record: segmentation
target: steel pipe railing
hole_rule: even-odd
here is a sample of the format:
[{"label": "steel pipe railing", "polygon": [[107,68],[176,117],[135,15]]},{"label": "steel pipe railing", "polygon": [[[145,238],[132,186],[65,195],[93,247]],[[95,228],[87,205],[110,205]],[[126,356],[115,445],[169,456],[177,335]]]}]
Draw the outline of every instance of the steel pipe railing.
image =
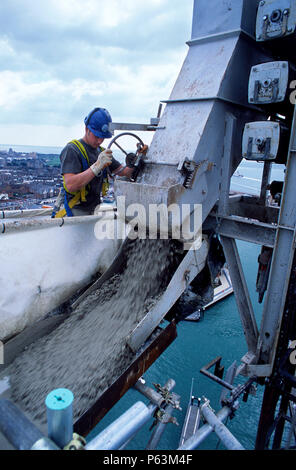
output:
[{"label": "steel pipe railing", "polygon": [[147,407],[143,402],[137,402],[128,410],[93,439],[85,446],[85,450],[113,450],[118,449],[124,445],[129,440],[146,424],[153,415],[158,405],[149,404]]},{"label": "steel pipe railing", "polygon": [[5,399],[0,399],[0,430],[4,436],[12,445],[14,447],[19,450],[43,449],[50,450],[60,450],[51,440],[44,436],[41,432],[23,413],[16,405],[9,400]]}]

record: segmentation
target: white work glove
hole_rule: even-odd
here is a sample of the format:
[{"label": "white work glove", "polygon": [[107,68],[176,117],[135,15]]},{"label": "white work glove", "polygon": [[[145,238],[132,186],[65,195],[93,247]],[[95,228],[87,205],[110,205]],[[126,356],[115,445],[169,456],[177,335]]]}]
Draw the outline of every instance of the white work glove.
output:
[{"label": "white work glove", "polygon": [[108,149],[107,149],[102,152],[99,155],[97,160],[94,164],[90,166],[90,168],[95,175],[96,176],[98,176],[102,170],[108,166],[112,163],[112,150]]}]

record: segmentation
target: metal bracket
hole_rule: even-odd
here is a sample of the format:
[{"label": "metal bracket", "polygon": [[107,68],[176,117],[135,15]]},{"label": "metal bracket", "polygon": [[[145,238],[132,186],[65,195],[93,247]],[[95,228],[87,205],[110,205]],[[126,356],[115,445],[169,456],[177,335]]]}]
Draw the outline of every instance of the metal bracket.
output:
[{"label": "metal bracket", "polygon": [[[278,9],[279,10],[274,10],[270,16],[266,14],[263,18],[262,31],[262,37],[263,41],[265,41],[269,39],[276,39],[286,35],[288,31],[288,21],[290,13],[290,9],[286,7],[286,9],[282,11]],[[271,35],[268,31],[269,27],[272,23],[275,23],[275,19],[272,18],[272,15],[277,15],[278,17],[277,21],[282,23],[281,24],[281,28],[279,30],[278,34]]]},{"label": "metal bracket", "polygon": [[180,405],[179,397],[175,394],[170,392],[166,387],[163,387],[159,384],[153,384],[153,385],[156,389],[156,390],[163,398],[166,404],[171,406],[176,409],[181,410]]},{"label": "metal bracket", "polygon": [[179,425],[177,421],[174,417],[172,417],[166,413],[162,410],[159,409],[155,412],[154,417],[154,422],[153,420],[151,427],[150,425],[149,431],[151,431],[159,424],[166,424],[170,423],[174,424],[178,426]]},{"label": "metal bracket", "polygon": [[[243,400],[246,401],[249,394],[254,394],[255,390],[253,384],[253,382],[257,380],[257,376],[252,376],[246,383],[235,386],[231,383],[229,381],[233,382],[235,377],[237,368],[235,361],[230,367],[227,372],[227,381],[222,379],[223,373],[224,368],[221,367],[221,357],[218,357],[212,361],[201,369],[200,372],[209,378],[221,385],[226,389],[230,391],[230,396],[228,399],[226,396],[226,390],[223,390],[221,395],[220,400],[223,406],[227,406],[234,409],[234,405],[239,396],[243,394],[244,396]],[[215,365],[215,370],[214,374],[208,371]]]},{"label": "metal bracket", "polygon": [[271,375],[272,371],[272,365],[270,364],[249,364],[251,365],[246,365],[244,369],[244,373],[248,376],[256,375],[258,377],[268,377]]},{"label": "metal bracket", "polygon": [[[271,103],[275,103],[277,100],[279,93],[279,79],[274,79],[269,83],[268,88],[272,88],[272,92]],[[254,93],[253,101],[258,104],[259,98],[259,94],[262,88],[266,88],[262,84],[260,80],[256,80],[255,82]]]},{"label": "metal bracket", "polygon": [[[222,358],[223,357],[219,356],[206,365],[202,367],[200,371],[202,374],[213,380],[224,387],[229,390],[233,390],[235,387],[222,379],[224,371],[224,367],[221,367],[221,362]],[[208,370],[215,366],[214,374]]]},{"label": "metal bracket", "polygon": [[81,436],[74,432],[72,440],[65,446],[63,450],[83,450],[85,445],[86,445],[86,440]]},{"label": "metal bracket", "polygon": [[183,164],[181,172],[185,175],[185,177],[183,185],[186,189],[192,189],[193,184],[194,180],[197,170],[197,166],[195,162],[189,160],[185,160]]},{"label": "metal bracket", "polygon": [[116,123],[114,122],[109,124],[109,129],[112,133],[116,130],[131,131],[154,131],[162,129],[165,129],[165,127],[161,127],[157,125],[147,124],[127,123]]},{"label": "metal bracket", "polygon": [[[257,160],[259,159],[266,160],[271,158],[270,152],[271,148],[271,138],[269,137],[265,139],[260,141],[257,139],[256,143],[259,153],[263,153],[264,150],[264,154],[261,155],[263,156],[258,157]],[[249,137],[248,144],[247,157],[246,155],[247,160],[252,158],[253,150],[253,144],[254,140],[253,137]]]}]

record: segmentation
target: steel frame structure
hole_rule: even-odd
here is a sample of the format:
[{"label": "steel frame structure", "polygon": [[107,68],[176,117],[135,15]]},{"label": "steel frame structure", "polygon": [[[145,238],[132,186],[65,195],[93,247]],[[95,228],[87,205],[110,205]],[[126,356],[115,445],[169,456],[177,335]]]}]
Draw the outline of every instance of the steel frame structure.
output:
[{"label": "steel frame structure", "polygon": [[[296,144],[295,131],[296,121],[294,117],[291,133],[290,149],[287,164],[283,197],[279,214],[276,208],[271,208],[268,215],[265,210],[265,197],[249,197],[246,205],[242,196],[238,199],[229,197],[229,188],[230,184],[229,169],[231,165],[231,158],[225,158],[222,166],[221,191],[221,196],[218,203],[206,221],[204,227],[214,229],[221,239],[230,271],[237,303],[242,322],[248,348],[248,363],[245,368],[245,375],[270,376],[273,368],[277,343],[285,305],[295,248],[296,213],[293,183],[296,179],[296,165],[295,154]],[[268,287],[265,296],[265,300],[260,329],[257,325],[236,244],[236,240],[241,240],[274,249]],[[233,131],[233,118],[229,117],[226,128],[230,130],[225,134],[225,148],[227,152],[231,152],[231,135]],[[261,184],[266,186],[264,179]],[[278,221],[274,222],[277,215]]]},{"label": "steel frame structure", "polygon": [[[280,207],[271,207],[266,203],[268,186],[271,173],[271,161],[265,160],[259,197],[229,196],[232,175],[242,160],[241,141],[241,132],[246,123],[258,120],[264,122],[272,115],[276,121],[282,107],[274,105],[272,112],[262,106],[255,106],[248,101],[247,93],[249,74],[253,65],[274,60],[275,56],[287,60],[294,60],[281,45],[281,35],[288,31],[286,22],[271,48],[264,43],[272,33],[266,23],[268,15],[263,15],[264,35],[259,37],[259,9],[269,7],[283,12],[287,21],[287,3],[295,4],[294,0],[271,0],[267,2],[256,0],[231,0],[227,3],[219,1],[195,0],[194,5],[192,33],[188,55],[169,99],[165,101],[167,107],[154,128],[156,132],[149,150],[146,172],[139,184],[134,185],[118,182],[117,190],[128,195],[128,202],[141,201],[144,205],[176,202],[180,207],[185,203],[198,203],[203,205],[203,228],[215,231],[220,237],[229,268],[247,347],[247,351],[235,373],[266,385],[256,445],[257,449],[267,448],[274,431],[273,449],[281,446],[285,421],[290,421],[294,426],[295,416],[287,417],[288,406],[295,400],[295,367],[286,359],[290,341],[296,339],[296,325],[294,307],[296,292],[295,254],[296,208],[293,184],[296,180],[296,110],[292,120],[288,119],[290,142],[287,158],[285,180]],[[237,246],[236,240],[242,240],[272,249],[271,266],[265,295],[261,324],[257,324]],[[196,275],[189,254],[184,258],[190,264],[174,280],[181,290],[175,295],[167,293],[172,304],[186,287],[185,273],[190,282]],[[183,184],[180,171],[186,159],[195,163],[197,170],[190,190]],[[152,329],[165,314],[162,308],[161,315],[149,314],[145,320],[145,324],[153,319]],[[136,342],[135,350],[148,332],[140,325],[141,341],[136,340],[136,332],[131,336],[129,344]],[[275,417],[277,404],[281,398],[280,413]],[[169,176],[174,180],[174,186],[168,186]],[[288,22],[294,20],[294,9]],[[179,154],[174,150],[180,145]]]},{"label": "steel frame structure", "polygon": [[[296,339],[294,304],[296,292],[294,288],[296,208],[293,184],[296,180],[296,111],[287,119],[290,142],[287,158],[285,180],[280,207],[271,207],[266,202],[272,162],[266,158],[261,181],[261,191],[258,197],[239,196],[229,197],[231,177],[242,160],[241,132],[246,123],[258,120],[265,123],[271,115],[276,122],[282,108],[274,104],[272,112],[263,105],[255,106],[248,101],[247,90],[251,68],[257,64],[275,60],[294,60],[281,45],[281,38],[279,34],[272,46],[264,44],[270,33],[264,22],[264,40],[257,35],[263,6],[287,12],[288,0],[271,0],[267,2],[256,0],[230,0],[227,5],[220,1],[195,0],[194,5],[192,33],[188,55],[169,99],[164,101],[166,108],[158,123],[148,156],[149,160],[145,175],[140,183],[132,188],[123,182],[118,187],[119,191],[130,193],[130,202],[142,197],[143,204],[166,202],[202,204],[203,210],[203,230],[211,229],[219,235],[228,265],[247,347],[236,373],[266,385],[256,445],[257,449],[269,447],[270,433],[275,432],[273,448],[279,448],[282,442],[284,423],[288,421],[294,422],[294,415],[287,418],[289,403],[295,399],[293,392],[295,367],[283,360],[289,347],[289,341]],[[272,249],[272,257],[260,326],[257,323],[237,246],[238,239]],[[185,158],[195,162],[198,169],[190,189],[184,190],[179,173]],[[175,178],[175,187],[167,187],[168,176]],[[174,150],[180,144],[179,140],[185,143],[178,156]],[[281,397],[280,414],[275,418],[276,407]],[[184,276],[175,280],[184,289]],[[196,274],[190,269],[187,273],[191,280]],[[286,23],[280,34],[287,34]],[[162,168],[157,162],[161,156]],[[294,37],[286,39],[293,43]],[[172,294],[170,301],[176,300]]]},{"label": "steel frame structure", "polygon": [[[285,445],[287,449],[295,432],[295,410],[296,394],[295,365],[289,361],[291,351],[289,344],[296,339],[296,318],[295,311],[296,289],[296,263],[295,246],[296,224],[296,208],[294,188],[296,177],[296,107],[289,128],[289,148],[287,158],[284,184],[280,207],[272,207],[267,204],[267,191],[271,173],[271,161],[265,161],[261,184],[260,197],[229,196],[231,179],[235,166],[235,139],[238,121],[237,115],[228,110],[225,114],[224,148],[220,170],[219,200],[204,222],[203,228],[213,230],[220,236],[233,285],[237,305],[247,346],[247,352],[242,359],[236,373],[251,378],[255,377],[258,382],[265,386],[263,401],[255,448],[266,449],[271,445],[273,449],[282,449],[285,424],[290,423],[289,435]],[[254,311],[237,247],[237,239],[269,248],[273,251],[262,313],[261,324],[257,324]],[[274,2],[259,2],[249,6],[255,12],[266,3],[282,9],[286,8],[286,2],[274,0]],[[200,34],[198,12],[203,3],[197,0],[195,4],[193,30]],[[275,50],[277,57],[286,55],[279,39],[278,44],[271,47],[271,56]],[[247,33],[252,20],[252,14],[247,15],[244,10],[246,23],[239,26]],[[205,35],[199,41],[213,41],[222,32],[218,29],[212,37]],[[275,106],[272,115],[280,114],[280,107]],[[295,41],[295,37],[288,41]],[[274,433],[272,445],[271,438]]]}]

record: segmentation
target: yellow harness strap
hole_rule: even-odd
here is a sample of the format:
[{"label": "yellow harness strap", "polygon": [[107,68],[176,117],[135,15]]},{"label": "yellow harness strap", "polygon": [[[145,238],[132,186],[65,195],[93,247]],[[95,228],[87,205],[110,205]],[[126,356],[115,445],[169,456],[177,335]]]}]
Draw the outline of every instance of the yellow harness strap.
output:
[{"label": "yellow harness strap", "polygon": [[[68,205],[70,208],[71,210],[80,200],[80,191],[69,201]],[[66,214],[66,209],[63,209],[56,213],[55,219],[56,218],[61,218],[65,216]]]},{"label": "yellow harness strap", "polygon": [[[73,197],[68,203],[69,208],[72,209],[78,202],[83,201],[81,202],[86,202],[86,198],[87,192],[86,187],[84,187],[80,190],[75,192],[70,192],[67,188],[65,182],[64,175],[62,176],[63,180],[63,186],[66,192],[72,195],[73,195]],[[80,151],[86,161],[87,161],[88,167],[90,166],[89,159],[86,151],[82,143],[77,140],[73,140],[69,143],[73,143]],[[55,218],[61,218],[65,216],[67,214],[66,209],[61,209],[55,216]]]}]

